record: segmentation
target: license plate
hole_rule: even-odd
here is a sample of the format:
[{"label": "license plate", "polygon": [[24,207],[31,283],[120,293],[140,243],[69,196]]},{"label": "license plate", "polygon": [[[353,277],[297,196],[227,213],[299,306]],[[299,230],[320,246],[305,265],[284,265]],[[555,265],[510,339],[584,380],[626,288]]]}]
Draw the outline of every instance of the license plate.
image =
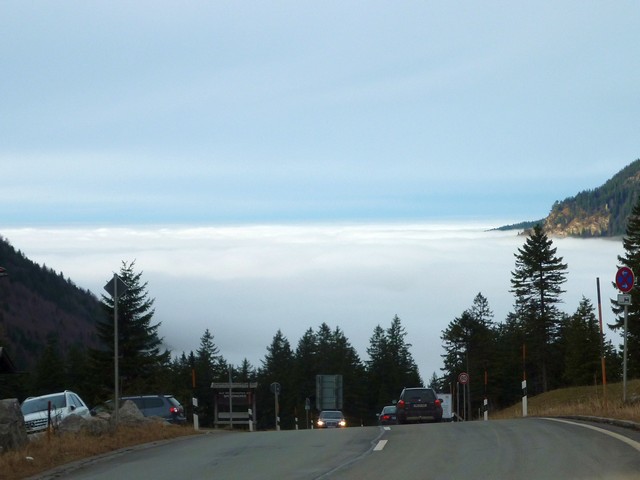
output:
[{"label": "license plate", "polygon": [[427,404],[414,404],[413,407],[416,408],[426,408],[427,406]]}]

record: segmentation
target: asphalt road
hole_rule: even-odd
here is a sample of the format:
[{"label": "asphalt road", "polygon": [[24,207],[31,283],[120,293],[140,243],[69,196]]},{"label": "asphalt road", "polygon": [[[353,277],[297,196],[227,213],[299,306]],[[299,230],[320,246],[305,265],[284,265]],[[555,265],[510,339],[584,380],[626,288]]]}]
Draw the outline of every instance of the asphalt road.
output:
[{"label": "asphalt road", "polygon": [[157,480],[196,479],[386,479],[492,479],[579,479],[640,480],[640,432],[631,430],[547,419],[528,418],[515,420],[392,426],[388,430],[377,427],[355,427],[342,430],[311,430],[249,433],[231,432],[197,436],[107,457],[61,473],[51,478],[108,480],[149,479]]}]

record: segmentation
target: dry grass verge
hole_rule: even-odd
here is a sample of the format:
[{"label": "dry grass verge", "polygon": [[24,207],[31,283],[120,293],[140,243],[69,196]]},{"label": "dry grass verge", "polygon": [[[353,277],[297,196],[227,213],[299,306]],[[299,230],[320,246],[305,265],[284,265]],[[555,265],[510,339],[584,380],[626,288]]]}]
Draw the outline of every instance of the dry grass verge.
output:
[{"label": "dry grass verge", "polygon": [[[622,403],[623,387],[621,383],[609,384],[606,390],[606,399],[602,385],[567,388],[552,391],[528,398],[528,416],[572,416],[576,415],[609,418],[640,423],[640,380],[627,381],[627,403]],[[514,418],[523,416],[521,403],[504,410],[490,414],[490,418],[494,419],[505,418]]]},{"label": "dry grass verge", "polygon": [[38,438],[31,440],[25,448],[0,454],[0,477],[4,480],[12,480],[23,479],[65,464],[78,460],[141,444],[159,441],[196,434],[192,427],[184,426],[166,425],[160,422],[150,422],[140,426],[120,426],[116,432],[102,435],[98,437],[82,433],[67,433],[63,435],[43,435]]}]

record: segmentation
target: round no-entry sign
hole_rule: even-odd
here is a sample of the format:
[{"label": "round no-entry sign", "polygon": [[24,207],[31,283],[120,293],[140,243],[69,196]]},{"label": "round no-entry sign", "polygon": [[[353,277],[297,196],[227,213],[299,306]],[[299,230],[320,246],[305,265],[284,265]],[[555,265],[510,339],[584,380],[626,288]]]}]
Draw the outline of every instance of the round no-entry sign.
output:
[{"label": "round no-entry sign", "polygon": [[628,267],[622,267],[618,269],[616,276],[616,285],[618,289],[624,293],[630,292],[634,288],[635,279],[633,271]]},{"label": "round no-entry sign", "polygon": [[469,377],[468,373],[464,372],[463,372],[459,374],[458,378],[458,382],[463,385],[468,383],[469,381]]}]

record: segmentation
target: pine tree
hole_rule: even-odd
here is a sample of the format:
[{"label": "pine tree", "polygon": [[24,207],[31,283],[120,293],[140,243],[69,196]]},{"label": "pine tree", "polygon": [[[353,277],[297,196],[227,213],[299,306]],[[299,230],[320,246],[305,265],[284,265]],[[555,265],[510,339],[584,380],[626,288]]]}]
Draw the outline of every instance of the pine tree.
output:
[{"label": "pine tree", "polygon": [[493,371],[495,347],[495,334],[493,322],[493,313],[486,298],[479,292],[474,299],[473,305],[450,323],[442,335],[443,345],[445,349],[444,360],[444,370],[450,383],[456,384],[458,376],[461,372],[465,372],[469,375],[468,392],[467,398],[470,411],[474,411],[481,406],[485,397],[488,393],[488,388],[485,384],[486,379],[491,378],[494,385],[493,373],[489,377],[488,373]]},{"label": "pine tree", "polygon": [[294,355],[291,349],[289,341],[279,329],[267,349],[267,353],[262,361],[262,366],[258,374],[258,403],[265,406],[260,410],[259,426],[271,428],[275,428],[275,408],[274,395],[270,390],[271,384],[278,382],[281,387],[281,393],[278,397],[279,401],[280,424],[282,428],[292,428],[295,403],[294,387],[291,378],[291,373],[294,369]]},{"label": "pine tree", "polygon": [[194,366],[196,382],[195,395],[199,400],[199,420],[203,426],[213,426],[215,419],[215,406],[211,399],[211,383],[215,381],[222,381],[227,374],[226,363],[223,358],[219,355],[219,350],[214,341],[214,337],[208,328],[201,337],[199,347],[196,351],[194,358]]},{"label": "pine tree", "polygon": [[403,387],[422,386],[423,383],[417,366],[410,351],[411,344],[406,342],[407,333],[399,317],[395,315],[390,326],[386,332],[389,352],[397,368],[396,372],[397,374],[396,380],[401,387],[400,391]]},{"label": "pine tree", "polygon": [[560,287],[566,280],[567,265],[562,262],[562,257],[556,256],[557,249],[552,247],[552,242],[543,231],[541,225],[537,224],[523,246],[517,251],[515,269],[512,273],[511,291],[515,296],[515,312],[519,322],[524,329],[530,354],[535,361],[542,391],[547,392],[549,383],[548,370],[551,361],[553,344],[557,339],[561,315],[556,306],[561,302],[560,295],[565,291]]},{"label": "pine tree", "polygon": [[[630,292],[632,302],[627,308],[628,315],[627,324],[627,373],[630,378],[640,378],[640,289],[634,287]],[[617,256],[621,266],[629,267],[634,273],[636,277],[640,274],[640,198],[639,196],[627,221],[626,234],[623,238],[623,247],[626,255]],[[617,301],[612,301],[612,309],[616,317],[616,321],[609,327],[615,330],[622,330],[624,326],[624,307],[617,304]]]},{"label": "pine tree", "polygon": [[316,391],[316,376],[319,372],[318,368],[318,348],[316,335],[312,328],[308,328],[300,339],[296,349],[293,376],[296,389],[296,405],[298,409],[304,409],[306,402],[309,397],[311,405],[315,405]]},{"label": "pine tree", "polygon": [[[170,353],[162,348],[163,339],[158,334],[160,323],[152,324],[154,312],[153,306],[154,300],[148,297],[147,283],[142,281],[142,272],[134,272],[135,262],[123,262],[119,276],[129,288],[118,299],[119,376],[120,375],[121,394],[138,394],[142,392],[155,390],[160,387],[163,381],[163,370],[170,367]],[[97,323],[97,336],[104,348],[90,352],[95,376],[101,383],[102,393],[112,390],[114,382],[114,369],[113,365],[114,351],[114,301],[112,297],[103,295],[102,302],[105,313],[105,319]]]},{"label": "pine tree", "polygon": [[404,387],[414,387],[423,385],[418,368],[410,352],[411,344],[406,342],[407,333],[399,317],[395,315],[389,327],[385,330],[379,325],[375,327],[367,352],[369,358],[365,363],[368,382],[368,395],[371,402],[369,406],[370,410],[377,412],[384,406],[390,404],[392,400],[396,400]]},{"label": "pine tree", "polygon": [[33,390],[37,395],[41,395],[64,390],[66,389],[65,360],[61,353],[58,338],[56,334],[50,334],[47,339],[47,345],[36,365],[35,370],[35,376]]},{"label": "pine tree", "polygon": [[575,313],[567,319],[562,330],[564,342],[564,379],[568,385],[588,385],[593,383],[595,379],[601,378],[601,363],[600,356],[601,352],[599,327],[592,304],[584,295]]},{"label": "pine tree", "polygon": [[389,348],[385,331],[379,324],[374,329],[368,345],[367,352],[369,358],[365,363],[369,387],[370,409],[375,411],[379,411],[381,407],[390,404],[391,400],[397,399],[400,391],[398,390],[399,386],[393,381],[392,375],[392,371],[394,367],[389,353]]}]

